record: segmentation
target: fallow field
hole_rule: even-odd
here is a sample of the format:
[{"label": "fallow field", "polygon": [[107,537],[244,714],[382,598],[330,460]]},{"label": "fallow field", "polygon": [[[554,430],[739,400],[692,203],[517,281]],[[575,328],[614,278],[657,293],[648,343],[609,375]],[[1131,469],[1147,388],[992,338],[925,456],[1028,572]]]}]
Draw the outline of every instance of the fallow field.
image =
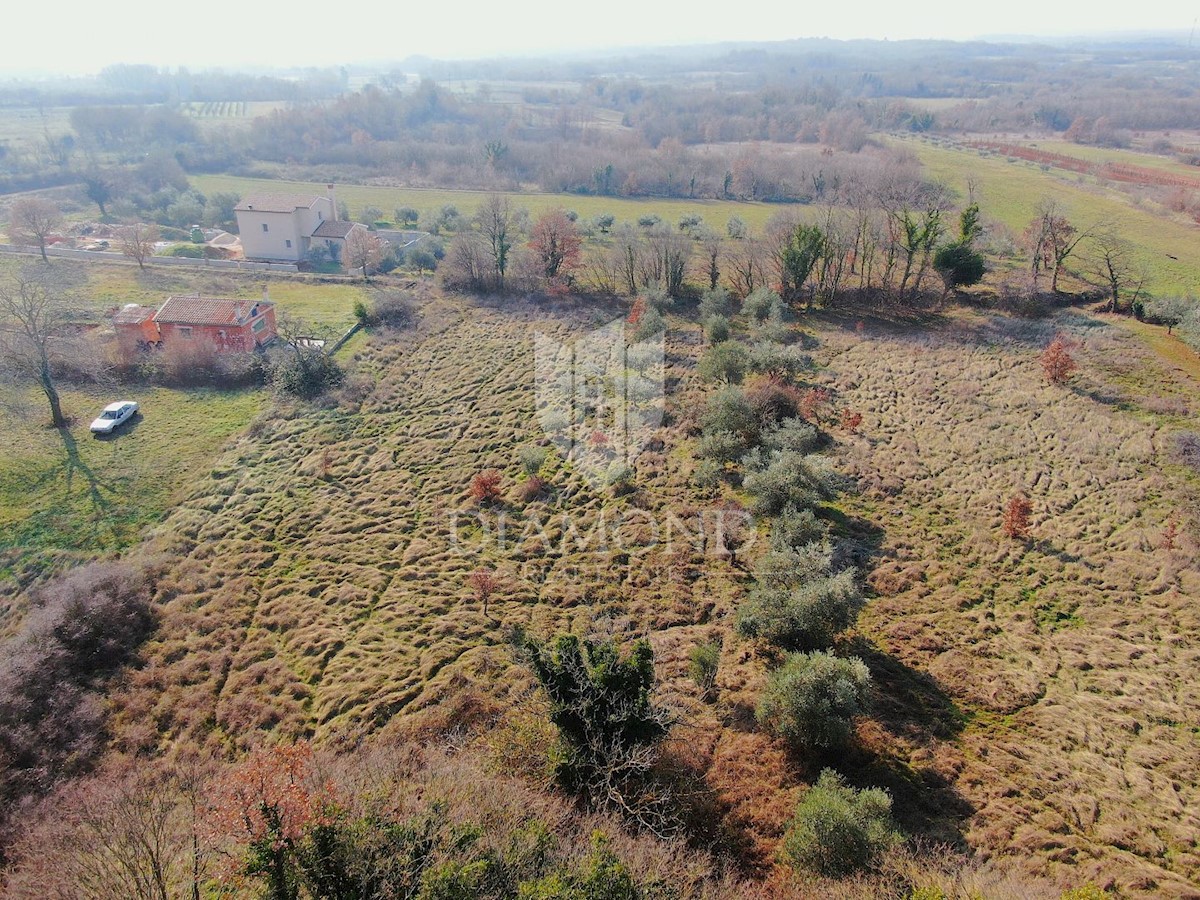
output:
[{"label": "fallow field", "polygon": [[[278,407],[230,444],[147,541],[143,551],[175,560],[158,586],[164,622],[114,700],[117,746],[130,751],[197,743],[218,750],[248,745],[269,734],[349,748],[369,733],[446,734],[484,725],[495,752],[519,765],[539,739],[530,677],[505,644],[511,630],[650,636],[656,651],[661,697],[683,720],[671,751],[711,786],[723,835],[740,841],[750,865],[765,869],[797,797],[817,772],[753,727],[751,713],[767,663],[732,633],[731,615],[750,580],[697,525],[730,499],[693,488],[690,421],[703,389],[693,371],[702,337],[690,315],[671,316],[667,348],[668,419],[637,464],[636,490],[619,496],[547,455],[542,492],[523,497],[518,451],[544,443],[534,408],[532,335],[539,331],[567,341],[623,313],[621,308],[508,304],[503,308],[437,297],[426,302],[416,331],[375,334],[355,352],[350,385],[324,403]],[[1007,872],[1027,886],[1019,896],[1052,896],[1051,885],[1110,884],[1132,895],[1191,895],[1200,873],[1196,846],[1197,699],[1188,674],[1197,660],[1196,475],[1174,453],[1200,387],[1194,376],[1160,359],[1126,329],[1077,311],[1041,323],[959,311],[922,322],[810,320],[818,343],[816,380],[833,389],[838,405],[865,414],[860,435],[838,433],[833,457],[858,485],[830,513],[874,593],[868,610],[843,647],[866,658],[877,681],[872,715],[859,723],[859,748],[837,763],[855,782],[891,788],[899,820],[911,835],[974,848],[989,884]],[[1042,346],[1058,331],[1070,337],[1082,370],[1066,388],[1045,384],[1037,360]],[[706,703],[686,675],[688,649],[711,639],[722,644],[717,700]],[[1005,539],[999,530],[1003,502],[1018,490],[1034,499],[1034,532],[1029,543]],[[481,511],[467,495],[471,475],[491,466],[504,472],[504,502]],[[494,568],[502,582],[486,616],[466,583],[478,567]],[[1172,515],[1179,526],[1172,549],[1163,540]]]}]

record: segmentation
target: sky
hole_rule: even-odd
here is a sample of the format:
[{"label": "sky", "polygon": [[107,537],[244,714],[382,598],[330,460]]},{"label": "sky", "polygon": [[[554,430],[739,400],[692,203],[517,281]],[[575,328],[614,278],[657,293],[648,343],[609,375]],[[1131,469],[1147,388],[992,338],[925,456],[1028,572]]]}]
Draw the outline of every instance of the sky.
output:
[{"label": "sky", "polygon": [[787,0],[744,0],[722,4],[675,0],[610,0],[588,5],[557,0],[456,0],[452,3],[423,0],[356,0],[344,4],[303,0],[237,0],[221,3],[175,3],[164,0],[121,0],[107,5],[92,0],[56,0],[52,3],[14,3],[4,13],[0,74],[32,71],[88,75],[111,63],[146,63],[162,67],[227,68],[321,66],[402,59],[415,54],[447,59],[526,55],[741,40],[778,40],[807,37],[898,39],[925,38],[967,39],[993,35],[1065,35],[1157,30],[1192,31],[1200,6],[1191,0],[1140,0],[1136,3],[1100,3],[1095,0],[1005,0],[995,3],[974,3],[969,0],[927,0],[917,5],[888,0],[858,0],[852,3]]}]

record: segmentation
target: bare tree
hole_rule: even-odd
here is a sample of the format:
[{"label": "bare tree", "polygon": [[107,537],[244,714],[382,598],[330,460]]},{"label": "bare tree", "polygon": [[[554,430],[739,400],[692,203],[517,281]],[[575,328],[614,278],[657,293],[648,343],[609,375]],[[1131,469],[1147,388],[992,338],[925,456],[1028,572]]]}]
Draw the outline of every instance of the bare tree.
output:
[{"label": "bare tree", "polygon": [[118,230],[118,240],[123,254],[127,257],[135,260],[141,269],[145,269],[145,261],[154,254],[155,243],[159,240],[160,232],[156,224],[137,224],[124,226]]},{"label": "bare tree", "polygon": [[369,281],[368,269],[380,265],[386,250],[387,243],[373,232],[363,228],[354,228],[347,235],[345,241],[344,264],[348,270],[361,269],[364,281]]},{"label": "bare tree", "polygon": [[514,213],[511,203],[507,197],[494,194],[489,196],[479,208],[475,217],[480,229],[490,248],[494,271],[495,286],[502,291],[508,265],[509,255],[513,245]]},{"label": "bare tree", "polygon": [[1093,235],[1101,226],[1099,222],[1081,231],[1069,221],[1057,201],[1048,198],[1042,200],[1036,208],[1036,215],[1025,231],[1025,242],[1030,253],[1031,271],[1035,285],[1041,269],[1049,269],[1052,274],[1051,291],[1058,293],[1059,276],[1066,261],[1084,239]]},{"label": "bare tree", "polygon": [[62,428],[67,422],[63,413],[53,371],[52,361],[56,355],[61,355],[71,341],[73,330],[70,325],[71,284],[57,268],[47,268],[35,265],[23,265],[0,282],[0,349],[6,362],[21,376],[35,380],[49,402],[52,426]]},{"label": "bare tree", "polygon": [[1131,304],[1139,298],[1146,279],[1145,267],[1138,268],[1133,257],[1132,243],[1110,230],[1095,235],[1091,250],[1091,261],[1097,275],[1109,290],[1110,295],[1108,310],[1114,313],[1120,311],[1120,300],[1123,293],[1129,293]]},{"label": "bare tree", "polygon": [[22,197],[14,201],[10,209],[9,233],[12,240],[18,244],[39,246],[43,261],[48,261],[46,247],[48,238],[62,226],[63,218],[58,206],[51,201],[41,197]]}]

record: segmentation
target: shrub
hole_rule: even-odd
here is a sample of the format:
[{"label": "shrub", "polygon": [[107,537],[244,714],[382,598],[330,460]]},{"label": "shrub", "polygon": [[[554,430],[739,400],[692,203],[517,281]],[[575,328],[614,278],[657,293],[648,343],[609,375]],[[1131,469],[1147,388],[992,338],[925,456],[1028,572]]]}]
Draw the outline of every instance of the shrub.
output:
[{"label": "shrub", "polygon": [[775,426],[765,429],[762,434],[762,445],[769,450],[790,451],[801,453],[810,453],[818,449],[825,442],[822,433],[814,426],[797,417],[790,417],[778,422]]},{"label": "shrub", "polygon": [[760,287],[756,289],[743,300],[741,312],[751,320],[762,322],[768,319],[771,315],[773,310],[778,310],[782,316],[783,305],[780,296],[775,292],[767,288]]},{"label": "shrub", "polygon": [[470,497],[481,505],[491,504],[499,500],[502,495],[501,483],[502,479],[501,473],[493,468],[479,472],[472,477],[469,488]]},{"label": "shrub", "polygon": [[1012,497],[1008,502],[1005,508],[1003,523],[1003,531],[1007,537],[1017,539],[1025,539],[1029,537],[1031,528],[1030,515],[1032,511],[1032,502],[1021,493]]},{"label": "shrub", "polygon": [[786,382],[792,382],[802,372],[812,369],[813,365],[812,358],[796,349],[774,341],[760,341],[751,347],[749,358],[749,366],[752,371],[779,379]]},{"label": "shrub", "polygon": [[802,396],[798,389],[771,378],[758,377],[746,386],[746,396],[764,429],[774,425],[782,420],[795,418],[801,405]]},{"label": "shrub", "polygon": [[666,328],[666,323],[659,311],[651,307],[646,309],[639,319],[634,330],[633,337],[634,341],[640,343],[648,340],[664,332]]},{"label": "shrub", "polygon": [[651,760],[641,751],[658,743],[666,732],[665,715],[651,704],[650,692],[654,682],[653,652],[647,642],[639,639],[624,656],[613,641],[585,642],[572,635],[561,636],[549,647],[530,640],[524,645],[529,663],[551,703],[550,719],[557,729],[565,752],[557,767],[557,777],[566,789],[601,803],[625,792],[631,783],[647,773]]},{"label": "shrub", "polygon": [[870,680],[868,669],[859,658],[841,659],[821,650],[809,653],[791,653],[782,667],[772,674],[756,708],[756,718],[760,725],[795,747],[805,750],[841,748],[851,736],[852,718],[863,711]]},{"label": "shrub", "polygon": [[748,364],[748,355],[746,349],[739,343],[732,341],[723,341],[707,348],[700,360],[698,368],[700,375],[707,380],[722,382],[726,384],[739,384],[745,375]]},{"label": "shrub", "polygon": [[728,319],[720,316],[712,316],[705,319],[705,335],[707,342],[711,345],[717,345],[729,340],[730,334],[730,325]]},{"label": "shrub", "polygon": [[765,464],[748,473],[742,485],[753,499],[752,510],[759,517],[775,515],[786,507],[801,509],[813,506],[821,500],[832,498],[836,492],[834,472],[825,457],[785,450],[774,452],[764,460]]},{"label": "shrub", "polygon": [[798,510],[792,506],[788,506],[779,512],[771,522],[770,535],[770,545],[772,550],[783,550],[796,548],[821,540],[826,536],[827,530],[824,524],[818,520],[811,509]]},{"label": "shrub", "polygon": [[720,645],[709,642],[696,644],[689,652],[689,664],[688,669],[689,675],[698,687],[702,696],[707,697],[711,695],[714,687],[719,665]]},{"label": "shrub", "polygon": [[732,315],[733,309],[730,294],[726,289],[719,287],[702,293],[698,310],[701,320],[706,320],[716,317],[727,319]]},{"label": "shrub", "polygon": [[[863,598],[851,569],[834,574],[831,570],[829,550],[825,547],[815,566],[804,567],[804,563],[813,561],[800,558],[807,548],[819,548],[821,545],[807,545],[799,550],[774,550],[767,554],[763,566],[781,566],[771,570],[772,578],[763,578],[738,609],[735,624],[738,634],[744,637],[763,641],[785,650],[815,650],[829,647],[837,633],[852,625],[863,606]],[[787,568],[797,563],[802,565],[798,568]]]},{"label": "shrub", "polygon": [[400,291],[377,290],[372,296],[369,307],[358,300],[355,305],[355,316],[366,326],[382,326],[390,328],[401,329],[412,327],[417,322],[417,310],[412,298]]},{"label": "shrub", "polygon": [[531,502],[539,496],[546,486],[546,482],[540,477],[536,475],[531,475],[518,485],[518,497],[521,502],[526,503]]},{"label": "shrub", "polygon": [[1066,382],[1078,366],[1068,351],[1065,340],[1060,336],[1052,341],[1043,352],[1040,359],[1045,376],[1052,384],[1062,384]]},{"label": "shrub", "polygon": [[48,788],[55,778],[75,773],[90,760],[102,744],[105,713],[101,695],[106,679],[133,658],[136,649],[154,626],[147,573],[125,563],[94,563],[77,569],[37,591],[21,631],[3,644],[0,662],[0,809],[10,808],[18,796]]},{"label": "shrub", "polygon": [[277,392],[310,400],[341,384],[344,379],[344,373],[335,360],[318,347],[292,347],[276,357],[271,368],[271,381]]},{"label": "shrub", "polygon": [[757,442],[759,433],[759,423],[754,411],[742,390],[735,386],[727,386],[709,396],[706,408],[701,418],[702,431],[708,436],[717,432],[727,432],[736,435],[747,448]]},{"label": "shrub", "polygon": [[518,463],[525,474],[532,476],[540,472],[548,456],[548,450],[542,447],[531,445],[521,447],[518,451]]},{"label": "shrub", "polygon": [[826,768],[800,801],[782,843],[781,857],[793,867],[811,871],[830,877],[842,877],[874,867],[889,848],[899,841],[899,836],[894,830],[891,816],[892,798],[885,790],[877,788],[853,789],[835,772]]},{"label": "shrub", "polygon": [[1174,439],[1173,458],[1180,464],[1188,467],[1196,473],[1200,473],[1200,433],[1185,431],[1176,434]]},{"label": "shrub", "polygon": [[702,436],[698,448],[698,454],[701,458],[719,463],[729,463],[734,462],[744,454],[747,448],[744,440],[741,436],[729,431],[715,431]]},{"label": "shrub", "polygon": [[725,472],[722,464],[712,459],[705,459],[697,465],[692,475],[692,483],[697,487],[705,491],[711,491],[720,485]]}]

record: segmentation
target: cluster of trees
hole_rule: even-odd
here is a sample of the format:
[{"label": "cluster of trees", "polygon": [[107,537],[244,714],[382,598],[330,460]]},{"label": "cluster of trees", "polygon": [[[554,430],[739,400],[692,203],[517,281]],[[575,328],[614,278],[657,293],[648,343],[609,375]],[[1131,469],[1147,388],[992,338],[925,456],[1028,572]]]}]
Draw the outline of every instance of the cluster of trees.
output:
[{"label": "cluster of trees", "polygon": [[[753,516],[769,524],[770,546],[754,567],[755,583],[735,615],[735,633],[783,658],[770,675],[755,712],[760,725],[799,752],[815,757],[842,749],[851,738],[854,717],[864,712],[871,680],[865,663],[832,652],[837,636],[853,624],[864,603],[854,570],[835,566],[827,528],[816,512],[839,491],[838,478],[820,449],[826,438],[819,426],[832,417],[830,393],[801,379],[811,363],[784,343],[792,338],[787,307],[779,295],[759,287],[743,301],[740,312],[752,345],[729,339],[731,299],[721,288],[709,291],[701,298],[700,313],[710,343],[699,363],[700,374],[716,386],[700,419],[699,463],[694,477],[701,486],[712,489],[724,482],[738,483],[750,497]],[[783,843],[782,856],[794,865],[837,877],[872,865],[897,839],[890,823],[890,797],[881,790],[856,791],[827,771],[802,800]],[[700,652],[697,674],[708,679]],[[792,252],[802,252],[806,230]],[[859,418],[842,416],[839,421],[859,423]]]},{"label": "cluster of trees", "polygon": [[720,288],[738,297],[748,297],[763,288],[775,289],[789,308],[834,304],[849,297],[913,300],[927,293],[933,276],[940,277],[944,294],[979,282],[984,274],[984,258],[975,245],[982,232],[979,206],[971,202],[962,210],[955,233],[947,228],[953,206],[948,192],[923,182],[909,170],[891,170],[859,183],[807,217],[794,210],[778,213],[758,235],[735,217],[718,230],[694,215],[673,224],[649,214],[635,223],[616,223],[610,214],[582,222],[571,212],[550,211],[531,224],[527,213],[499,194],[489,197],[471,220],[454,219],[460,230],[450,243],[440,270],[448,286],[471,291],[582,291],[633,296],[657,288],[672,297]]}]

